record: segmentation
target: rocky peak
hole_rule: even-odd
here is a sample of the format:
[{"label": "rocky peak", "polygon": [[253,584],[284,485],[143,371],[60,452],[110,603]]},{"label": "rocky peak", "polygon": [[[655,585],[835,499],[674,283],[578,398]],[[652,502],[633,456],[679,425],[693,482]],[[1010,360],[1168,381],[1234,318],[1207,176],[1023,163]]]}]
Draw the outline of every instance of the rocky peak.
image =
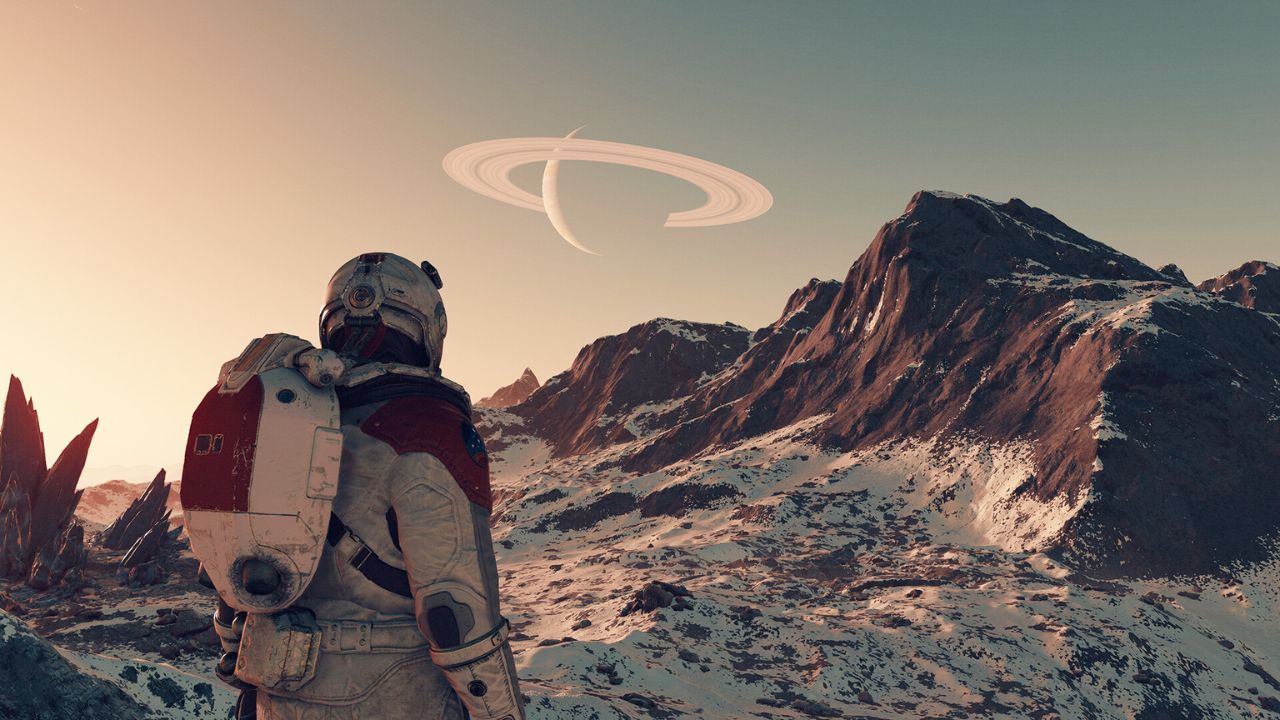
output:
[{"label": "rocky peak", "polygon": [[1187,277],[1184,271],[1176,264],[1170,263],[1161,266],[1158,270],[1162,275],[1179,285],[1185,287],[1193,287],[1193,285]]},{"label": "rocky peak", "polygon": [[748,346],[751,334],[747,329],[731,323],[711,324],[660,318],[633,326],[622,334],[603,337],[581,349],[569,370],[554,377],[511,410],[528,419],[532,427],[563,453],[573,453],[634,437],[638,430],[632,414],[657,412],[660,405],[685,396],[732,363]]},{"label": "rocky peak", "polygon": [[1280,266],[1264,261],[1256,260],[1245,263],[1236,269],[1217,277],[1205,281],[1196,286],[1199,289],[1247,307],[1270,313],[1280,313]]},{"label": "rocky peak", "polygon": [[536,376],[531,369],[526,368],[521,376],[514,382],[500,388],[492,395],[481,400],[477,403],[477,407],[491,407],[498,408],[507,407],[521,403],[540,387],[540,383]]},{"label": "rocky peak", "polygon": [[885,226],[858,264],[868,269],[881,270],[896,257],[901,260],[924,261],[941,271],[967,272],[989,276],[1017,274],[1047,274],[1107,280],[1168,281],[1163,275],[1137,260],[1079,233],[1051,214],[1015,198],[1002,204],[976,195],[962,195],[940,191],[920,191],[911,199],[902,215]]}]

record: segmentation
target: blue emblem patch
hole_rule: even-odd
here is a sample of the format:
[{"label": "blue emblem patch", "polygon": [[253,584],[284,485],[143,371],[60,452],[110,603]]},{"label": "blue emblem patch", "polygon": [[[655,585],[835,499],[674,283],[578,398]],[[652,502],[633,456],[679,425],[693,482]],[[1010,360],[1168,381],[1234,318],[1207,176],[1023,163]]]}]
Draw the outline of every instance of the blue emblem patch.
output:
[{"label": "blue emblem patch", "polygon": [[463,423],[461,428],[463,443],[470,458],[478,465],[486,468],[488,463],[487,452],[483,440],[474,426],[469,423]]}]

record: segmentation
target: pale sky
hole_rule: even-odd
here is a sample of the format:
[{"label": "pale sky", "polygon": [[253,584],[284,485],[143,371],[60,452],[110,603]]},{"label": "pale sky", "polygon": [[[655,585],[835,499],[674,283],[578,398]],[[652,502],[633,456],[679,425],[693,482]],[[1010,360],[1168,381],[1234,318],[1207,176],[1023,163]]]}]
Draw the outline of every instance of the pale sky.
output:
[{"label": "pale sky", "polygon": [[[167,465],[176,478],[190,413],[220,366],[256,334],[284,330],[313,340],[323,287],[335,267],[361,251],[384,250],[431,261],[442,271],[450,322],[443,369],[480,398],[530,367],[543,379],[566,368],[584,343],[659,315],[758,327],[777,317],[788,294],[811,277],[841,278],[878,229],[922,187],[1025,199],[1095,238],[1154,265],[1175,261],[1196,281],[1255,258],[1279,261],[1280,4],[1084,3],[468,2],[451,3],[17,2],[0,3],[0,373],[18,375],[38,404],[51,457],[93,417],[102,417],[89,465]],[[755,177],[774,193],[773,210],[745,224],[664,230],[666,214],[702,204],[701,192],[677,180],[632,168],[569,162],[560,169],[561,203],[576,235],[604,256],[587,256],[564,243],[544,216],[481,197],[452,182],[440,168],[444,154],[462,144],[503,137],[560,136],[585,123],[579,137],[652,146],[705,158]],[[516,175],[524,187],[537,193],[540,167]]]}]

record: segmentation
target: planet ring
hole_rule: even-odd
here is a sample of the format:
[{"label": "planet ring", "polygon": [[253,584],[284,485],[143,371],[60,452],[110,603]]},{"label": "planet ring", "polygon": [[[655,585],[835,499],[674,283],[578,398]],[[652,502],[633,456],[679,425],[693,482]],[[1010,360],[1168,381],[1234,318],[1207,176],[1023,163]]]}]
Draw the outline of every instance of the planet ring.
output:
[{"label": "planet ring", "polygon": [[483,195],[518,207],[546,213],[543,199],[516,186],[509,176],[516,167],[537,162],[574,160],[615,164],[651,170],[684,180],[702,189],[708,197],[704,204],[691,210],[670,213],[664,227],[698,227],[728,224],[752,219],[766,212],[772,206],[773,196],[761,183],[738,171],[695,157],[643,146],[581,138],[529,137],[500,139],[474,143],[454,149],[443,160],[444,171],[461,185]]}]

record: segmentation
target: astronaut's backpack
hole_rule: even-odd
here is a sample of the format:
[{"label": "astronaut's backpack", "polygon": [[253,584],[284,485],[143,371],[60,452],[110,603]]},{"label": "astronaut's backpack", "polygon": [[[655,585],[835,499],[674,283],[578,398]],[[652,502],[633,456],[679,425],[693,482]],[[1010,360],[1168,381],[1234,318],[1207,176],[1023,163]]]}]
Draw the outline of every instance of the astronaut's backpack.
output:
[{"label": "astronaut's backpack", "polygon": [[316,573],[326,542],[333,501],[337,493],[342,444],[339,404],[334,387],[314,387],[298,371],[279,362],[290,336],[270,335],[252,342],[236,360],[224,367],[220,382],[208,392],[193,414],[185,454],[181,491],[186,530],[193,550],[225,603],[238,610],[268,614],[289,607],[302,595]]}]

